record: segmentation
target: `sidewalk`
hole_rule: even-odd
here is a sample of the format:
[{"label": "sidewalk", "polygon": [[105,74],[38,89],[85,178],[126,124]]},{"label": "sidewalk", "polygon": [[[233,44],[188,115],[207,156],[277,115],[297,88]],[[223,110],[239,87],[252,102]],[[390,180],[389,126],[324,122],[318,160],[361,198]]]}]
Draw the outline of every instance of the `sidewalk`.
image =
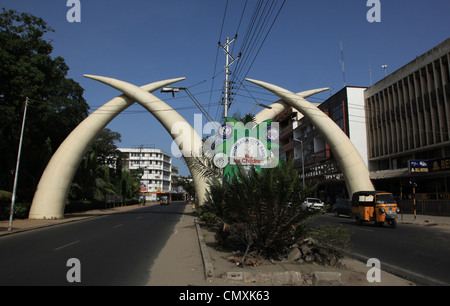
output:
[{"label": "sidewalk", "polygon": [[442,216],[419,215],[418,216],[417,214],[415,218],[413,214],[404,214],[400,213],[397,220],[399,224],[413,224],[427,226],[434,226],[438,225],[445,226],[450,226],[450,217]]},{"label": "sidewalk", "polygon": [[[191,205],[186,205],[184,214],[149,272],[149,278],[148,285],[161,286],[185,286],[189,285],[204,286],[256,286],[301,285],[305,286],[322,285],[365,286],[408,286],[415,285],[404,279],[395,276],[384,271],[381,272],[381,283],[369,283],[366,278],[368,268],[365,263],[349,258],[343,260],[344,267],[336,268],[305,264],[297,264],[286,262],[266,262],[256,267],[246,266],[242,269],[227,259],[233,254],[215,249],[214,234],[200,226],[196,220]],[[79,213],[66,214],[64,220],[14,220],[12,232],[8,232],[8,221],[0,221],[0,235],[7,235],[43,227],[53,226],[64,223],[77,221],[134,209],[141,207],[140,205],[132,205],[123,207],[95,210]],[[415,218],[411,215],[404,215],[398,218],[399,224],[415,224],[419,226],[450,226],[450,217],[443,217],[419,215]]]}]

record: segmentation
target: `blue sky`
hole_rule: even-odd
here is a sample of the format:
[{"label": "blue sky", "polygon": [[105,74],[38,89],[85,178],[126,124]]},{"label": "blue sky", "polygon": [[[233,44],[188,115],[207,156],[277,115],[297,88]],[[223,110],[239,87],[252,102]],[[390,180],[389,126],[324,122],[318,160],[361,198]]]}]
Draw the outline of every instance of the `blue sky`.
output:
[{"label": "blue sky", "polygon": [[[54,55],[63,57],[70,68],[69,77],[79,82],[85,90],[84,96],[93,111],[120,93],[108,86],[83,77],[83,73],[117,78],[140,86],[152,82],[175,77],[187,77],[178,86],[188,87],[201,104],[205,105],[212,117],[219,120],[223,111],[219,104],[223,87],[225,58],[223,51],[218,49],[218,41],[225,42],[226,38],[238,34],[238,39],[232,44],[234,57],[241,51],[254,12],[259,1],[248,0],[244,11],[245,0],[133,0],[128,1],[106,0],[81,0],[81,23],[69,23],[66,18],[67,11],[66,0],[1,0],[0,7],[29,13],[43,18],[55,31],[46,36],[53,41]],[[343,87],[344,80],[341,63],[340,40],[343,44],[346,84],[352,86],[370,86],[370,67],[374,84],[385,76],[382,65],[386,64],[388,73],[393,72],[448,38],[450,33],[450,2],[446,0],[381,0],[381,23],[369,23],[365,17],[369,9],[366,0],[316,0],[312,1],[288,0],[276,0],[272,15],[268,16],[268,24],[276,20],[257,57],[255,51],[241,55],[242,72],[248,71],[247,77],[273,83],[295,92],[322,87],[331,87],[335,93]],[[124,147],[151,145],[170,153],[172,140],[169,134],[149,113],[136,104],[111,122],[107,127],[122,134],[122,142],[117,146]],[[244,83],[246,90],[241,86],[228,113],[246,114],[258,102],[267,104],[278,99],[251,84]],[[177,110],[193,125],[194,114],[200,112],[185,93],[179,93],[174,100],[170,94],[154,93]],[[179,167],[182,175],[189,174],[182,160],[174,159],[173,164]],[[322,93],[309,100],[314,102],[323,101],[330,93]],[[257,40],[257,46],[262,45],[262,37]],[[245,59],[254,65],[244,65]],[[268,33],[268,25],[261,33]],[[280,15],[274,19],[281,6]]]}]

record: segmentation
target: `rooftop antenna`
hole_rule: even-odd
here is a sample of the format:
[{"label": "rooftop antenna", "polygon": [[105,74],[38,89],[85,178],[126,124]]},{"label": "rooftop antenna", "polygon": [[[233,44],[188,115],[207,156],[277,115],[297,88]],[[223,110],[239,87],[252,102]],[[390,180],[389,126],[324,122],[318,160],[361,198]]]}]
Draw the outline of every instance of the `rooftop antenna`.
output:
[{"label": "rooftop antenna", "polygon": [[343,82],[345,88],[346,86],[345,71],[344,58],[343,44],[341,39],[340,44],[341,56],[341,60],[343,76]]}]

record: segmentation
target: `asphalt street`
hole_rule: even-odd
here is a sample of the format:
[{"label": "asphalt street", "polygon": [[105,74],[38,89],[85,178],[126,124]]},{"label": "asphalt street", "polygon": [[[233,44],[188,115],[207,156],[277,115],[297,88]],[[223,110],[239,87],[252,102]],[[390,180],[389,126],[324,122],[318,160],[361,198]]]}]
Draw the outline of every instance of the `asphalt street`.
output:
[{"label": "asphalt street", "polygon": [[351,241],[351,252],[356,256],[363,258],[376,258],[380,260],[382,269],[409,277],[416,281],[424,281],[428,285],[450,285],[450,228],[447,226],[419,226],[411,224],[399,224],[396,229],[389,228],[387,225],[380,227],[374,226],[373,222],[367,222],[360,226],[356,225],[355,220],[345,217],[335,217],[327,213],[314,222],[325,223],[332,223],[344,225],[352,231]]},{"label": "asphalt street", "polygon": [[[146,285],[149,278],[149,272],[154,261],[171,235],[174,227],[180,221],[186,203],[182,202],[177,204],[166,206],[154,205],[133,210],[76,222],[0,237],[0,285],[80,285],[91,286],[100,285],[104,286],[117,285]],[[79,272],[80,282],[69,282],[67,276]],[[78,259],[80,270],[72,270],[78,267],[70,262],[71,258]]]}]

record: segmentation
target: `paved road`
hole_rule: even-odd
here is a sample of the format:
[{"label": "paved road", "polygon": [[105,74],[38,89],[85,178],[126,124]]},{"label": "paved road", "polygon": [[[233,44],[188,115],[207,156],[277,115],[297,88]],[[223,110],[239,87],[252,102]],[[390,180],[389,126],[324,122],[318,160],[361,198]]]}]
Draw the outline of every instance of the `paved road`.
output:
[{"label": "paved road", "polygon": [[72,285],[78,283],[68,283],[66,276],[67,272],[76,266],[66,264],[70,258],[77,258],[80,262],[81,285],[147,285],[151,265],[171,235],[174,227],[180,219],[185,207],[185,202],[177,202],[172,205],[166,206],[155,205],[112,215],[102,216],[87,220],[0,237],[0,285]]},{"label": "paved road", "polygon": [[367,223],[361,226],[357,226],[355,220],[345,217],[337,217],[327,214],[319,218],[317,222],[342,224],[351,229],[353,233],[351,239],[353,252],[365,258],[376,258],[380,260],[383,270],[383,267],[397,273],[403,274],[419,282],[432,285],[450,285],[450,227],[432,226],[423,226],[407,224],[399,224],[396,229],[392,229],[387,226],[377,227],[371,223]]}]

